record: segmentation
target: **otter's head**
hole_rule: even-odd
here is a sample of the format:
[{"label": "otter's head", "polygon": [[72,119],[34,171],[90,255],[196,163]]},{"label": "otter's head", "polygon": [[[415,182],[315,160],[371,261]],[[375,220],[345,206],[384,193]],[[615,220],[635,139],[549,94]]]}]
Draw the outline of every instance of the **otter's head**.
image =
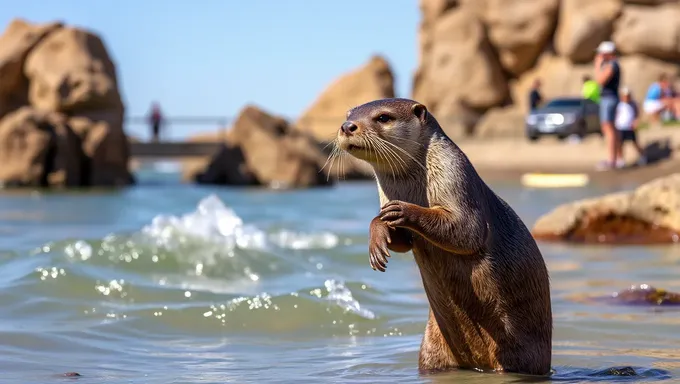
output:
[{"label": "otter's head", "polygon": [[421,158],[431,134],[428,123],[429,115],[425,106],[413,100],[392,98],[377,100],[358,106],[348,111],[347,118],[338,131],[336,141],[338,147],[353,156],[371,163],[374,167],[388,169],[405,171],[409,168],[409,164],[417,159]]}]

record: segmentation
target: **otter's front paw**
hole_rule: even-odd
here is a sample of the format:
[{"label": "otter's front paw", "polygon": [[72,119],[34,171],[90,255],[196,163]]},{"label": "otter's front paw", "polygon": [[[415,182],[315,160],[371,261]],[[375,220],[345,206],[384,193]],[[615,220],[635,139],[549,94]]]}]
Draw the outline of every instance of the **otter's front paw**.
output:
[{"label": "otter's front paw", "polygon": [[389,230],[386,224],[381,221],[379,217],[377,217],[371,221],[369,232],[369,264],[373,270],[378,270],[382,272],[385,272],[387,262],[387,258],[391,256],[388,249],[388,245],[391,241]]},{"label": "otter's front paw", "polygon": [[391,200],[382,207],[378,216],[382,222],[393,228],[400,227],[408,227],[409,223],[409,209],[412,204],[397,200]]}]

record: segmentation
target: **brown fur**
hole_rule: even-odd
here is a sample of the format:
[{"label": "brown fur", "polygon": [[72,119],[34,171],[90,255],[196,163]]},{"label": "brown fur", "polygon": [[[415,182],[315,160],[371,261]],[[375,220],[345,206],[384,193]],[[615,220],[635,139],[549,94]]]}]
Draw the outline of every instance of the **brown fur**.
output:
[{"label": "brown fur", "polygon": [[551,368],[552,322],[548,272],[541,254],[529,231],[514,211],[484,183],[464,153],[445,134],[435,119],[422,104],[406,99],[382,99],[353,108],[348,112],[346,126],[338,131],[337,147],[360,159],[368,162],[374,167],[382,209],[371,222],[369,232],[369,260],[372,268],[385,272],[389,251],[404,252],[412,250],[419,269],[430,306],[430,313],[419,355],[419,369],[429,371],[463,368],[490,370],[540,375],[548,374]]}]

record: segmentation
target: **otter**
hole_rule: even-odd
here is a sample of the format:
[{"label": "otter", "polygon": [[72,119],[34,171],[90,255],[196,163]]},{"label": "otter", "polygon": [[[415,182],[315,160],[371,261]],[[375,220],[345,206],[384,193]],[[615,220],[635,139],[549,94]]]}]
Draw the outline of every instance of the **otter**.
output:
[{"label": "otter", "polygon": [[429,307],[429,315],[418,357],[420,372],[434,372],[458,368],[536,375],[549,375],[551,371],[552,321],[549,276],[543,257],[528,229],[512,208],[483,181],[465,154],[444,132],[435,118],[423,104],[409,99],[391,98],[372,101],[349,110],[345,121],[338,131],[335,144],[341,150],[372,165],[377,183],[381,208],[369,226],[369,264],[375,270],[385,272],[390,251],[404,253],[411,250],[420,272]]}]

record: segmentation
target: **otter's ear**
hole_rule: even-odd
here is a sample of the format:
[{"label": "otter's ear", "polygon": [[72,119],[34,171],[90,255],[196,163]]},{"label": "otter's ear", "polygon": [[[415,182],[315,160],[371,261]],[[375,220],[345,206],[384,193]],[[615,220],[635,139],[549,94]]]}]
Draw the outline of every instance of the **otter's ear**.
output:
[{"label": "otter's ear", "polygon": [[427,109],[424,105],[417,103],[418,104],[414,104],[411,108],[412,112],[420,121],[424,123],[426,119],[427,115]]}]

